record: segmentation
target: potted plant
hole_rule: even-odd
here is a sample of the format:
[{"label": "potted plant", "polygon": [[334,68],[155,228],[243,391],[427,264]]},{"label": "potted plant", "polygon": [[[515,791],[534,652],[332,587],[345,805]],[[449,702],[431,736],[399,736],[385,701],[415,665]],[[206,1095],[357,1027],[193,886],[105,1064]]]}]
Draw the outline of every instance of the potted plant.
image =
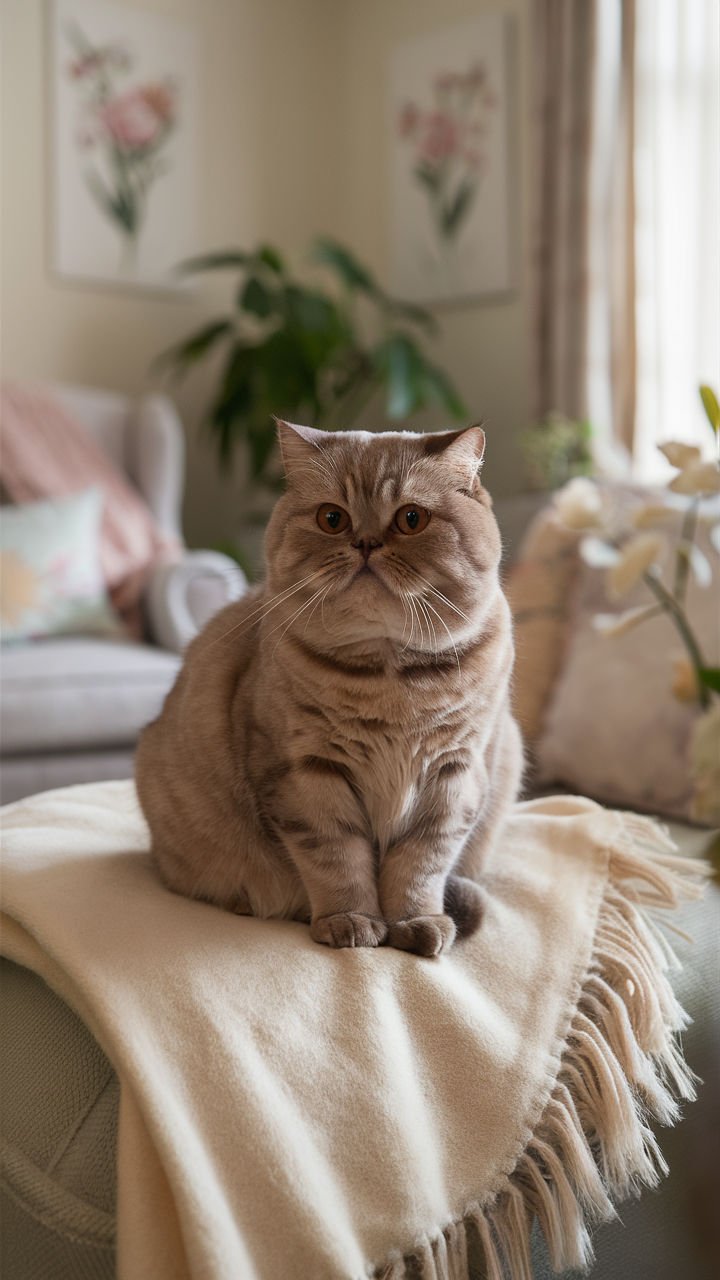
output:
[{"label": "potted plant", "polygon": [[214,435],[221,465],[229,465],[239,444],[246,449],[250,482],[274,489],[281,483],[276,458],[274,414],[329,430],[351,427],[376,391],[384,391],[384,416],[393,422],[433,403],[456,418],[465,418],[468,412],[446,373],[426,357],[418,334],[436,331],[435,319],[426,309],[388,297],[371,274],[344,246],[324,237],[313,245],[312,262],[332,275],[334,288],[304,284],[293,274],[277,248],[264,244],[252,251],[228,250],[193,258],[178,268],[186,275],[227,269],[237,275],[231,312],[210,322],[159,357],[159,364],[182,376],[219,348],[225,348],[219,381],[205,418]]},{"label": "potted plant", "polygon": [[521,434],[521,447],[524,458],[528,485],[533,492],[544,492],[561,488],[571,479],[576,476],[590,475],[593,470],[593,459],[591,446],[592,428],[588,421],[571,419],[556,411],[550,411],[535,425],[525,428]]}]

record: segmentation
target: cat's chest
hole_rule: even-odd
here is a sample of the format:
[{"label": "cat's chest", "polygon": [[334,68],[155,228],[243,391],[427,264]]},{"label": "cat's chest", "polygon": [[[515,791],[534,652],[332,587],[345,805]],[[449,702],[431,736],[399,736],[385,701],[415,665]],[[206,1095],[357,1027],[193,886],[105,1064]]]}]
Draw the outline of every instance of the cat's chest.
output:
[{"label": "cat's chest", "polygon": [[455,748],[461,738],[466,738],[464,726],[451,716],[424,723],[422,729],[411,717],[403,721],[383,717],[378,710],[377,716],[366,715],[336,720],[331,730],[315,738],[315,749],[343,766],[381,848],[388,846],[406,830],[418,812],[427,803],[428,781],[440,760]]}]

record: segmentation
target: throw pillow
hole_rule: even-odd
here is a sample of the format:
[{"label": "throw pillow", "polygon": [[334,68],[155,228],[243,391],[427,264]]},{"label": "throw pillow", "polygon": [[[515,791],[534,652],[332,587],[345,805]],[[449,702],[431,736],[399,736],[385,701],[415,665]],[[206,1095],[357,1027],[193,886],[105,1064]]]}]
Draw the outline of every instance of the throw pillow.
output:
[{"label": "throw pillow", "polygon": [[[557,632],[564,661],[545,710],[541,733],[535,745],[535,784],[545,788],[559,784],[606,802],[712,824],[720,811],[720,763],[699,759],[708,755],[706,738],[717,745],[720,700],[713,694],[709,708],[702,713],[681,637],[668,614],[660,609],[635,626],[631,612],[657,603],[641,581],[619,600],[609,588],[603,569],[585,562],[579,553],[579,533],[575,592],[564,637]],[[718,555],[702,522],[695,542],[703,571],[688,577],[685,611],[707,665],[717,667],[720,659],[720,613],[718,609]],[[658,526],[648,538],[663,535],[667,539],[666,568],[671,568],[682,521],[681,510],[658,511]],[[610,490],[610,501],[630,514],[641,505],[636,491]],[[661,503],[662,494],[645,494],[645,502]]]},{"label": "throw pillow", "polygon": [[60,633],[118,633],[122,631],[120,622],[110,605],[100,564],[99,541],[104,496],[98,488],[91,488],[75,495],[59,499],[3,507],[0,525],[0,614],[3,642],[23,640]]}]

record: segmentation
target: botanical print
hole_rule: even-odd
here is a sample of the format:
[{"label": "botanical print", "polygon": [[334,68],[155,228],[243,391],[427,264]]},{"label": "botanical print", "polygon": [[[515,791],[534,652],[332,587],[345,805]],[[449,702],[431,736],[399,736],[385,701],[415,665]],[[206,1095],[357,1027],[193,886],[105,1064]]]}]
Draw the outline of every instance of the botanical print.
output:
[{"label": "botanical print", "polygon": [[76,145],[83,152],[99,151],[101,164],[88,163],[84,168],[84,180],[100,211],[111,220],[129,246],[135,246],[144,220],[147,199],[153,184],[172,164],[166,155],[168,140],[176,125],[177,109],[177,89],[171,76],[155,82],[132,84],[134,59],[129,49],[120,42],[97,46],[89,41],[79,26],[69,26],[65,34],[76,55],[67,68],[67,74],[77,87],[79,105]]},{"label": "botanical print", "polygon": [[169,283],[168,269],[191,248],[193,94],[194,88],[192,39],[186,28],[164,17],[97,0],[55,0],[55,58],[56,266],[69,274],[133,283]]},{"label": "botanical print", "polygon": [[507,20],[503,14],[485,14],[396,48],[391,67],[391,120],[394,286],[406,296],[421,301],[442,300],[504,290],[509,284],[507,120],[508,114],[507,58]]},{"label": "botanical print", "polygon": [[432,102],[429,110],[409,100],[402,109],[398,123],[399,134],[412,146],[412,176],[424,191],[429,202],[432,219],[440,240],[455,240],[473,205],[487,162],[484,146],[488,113],[496,109],[498,100],[485,67],[481,61],[474,61],[467,72],[444,71],[437,76],[432,87]]}]

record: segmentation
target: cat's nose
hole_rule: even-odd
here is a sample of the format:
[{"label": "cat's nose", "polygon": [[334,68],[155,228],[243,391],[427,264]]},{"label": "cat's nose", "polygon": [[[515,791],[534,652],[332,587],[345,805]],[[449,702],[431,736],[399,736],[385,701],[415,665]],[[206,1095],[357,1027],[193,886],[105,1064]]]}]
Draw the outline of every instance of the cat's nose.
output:
[{"label": "cat's nose", "polygon": [[369,558],[371,551],[382,546],[382,542],[377,538],[371,537],[367,538],[356,539],[350,544],[355,548],[360,550],[366,562]]}]

